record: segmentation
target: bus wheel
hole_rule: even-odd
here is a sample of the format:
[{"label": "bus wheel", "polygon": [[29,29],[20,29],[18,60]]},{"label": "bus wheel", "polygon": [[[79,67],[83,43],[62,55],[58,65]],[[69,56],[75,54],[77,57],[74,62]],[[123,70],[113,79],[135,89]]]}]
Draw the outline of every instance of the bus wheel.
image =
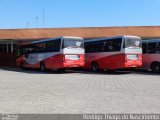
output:
[{"label": "bus wheel", "polygon": [[43,72],[46,70],[45,65],[42,61],[40,64],[40,70]]},{"label": "bus wheel", "polygon": [[98,72],[99,70],[99,65],[95,62],[93,62],[91,66],[91,70],[94,72]]},{"label": "bus wheel", "polygon": [[152,71],[156,73],[160,72],[160,63],[156,62],[154,63],[152,63],[151,67]]}]

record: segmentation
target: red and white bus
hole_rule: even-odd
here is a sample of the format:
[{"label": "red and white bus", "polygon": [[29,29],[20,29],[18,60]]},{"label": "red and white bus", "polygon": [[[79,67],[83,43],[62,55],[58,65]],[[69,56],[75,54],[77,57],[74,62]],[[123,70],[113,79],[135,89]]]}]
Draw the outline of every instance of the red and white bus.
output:
[{"label": "red and white bus", "polygon": [[69,68],[82,67],[84,66],[85,59],[84,52],[84,39],[77,37],[57,37],[59,38],[55,38],[40,40],[25,44],[19,46],[19,48],[18,53],[21,55],[17,58],[16,62],[17,66],[18,66],[22,68],[28,67],[31,68],[39,68],[42,70],[40,71],[45,71],[47,69],[62,71]]},{"label": "red and white bus", "polygon": [[103,38],[88,40],[85,41],[85,56],[86,62],[84,68],[91,69],[92,71],[107,70],[112,70],[124,68],[132,68],[141,67],[142,65],[142,49],[141,38],[136,36],[116,36],[118,37],[104,38]]},{"label": "red and white bus", "polygon": [[154,72],[160,72],[160,40],[156,39],[152,39],[154,40],[144,40],[142,41],[143,55],[143,68],[148,70],[152,70]]}]

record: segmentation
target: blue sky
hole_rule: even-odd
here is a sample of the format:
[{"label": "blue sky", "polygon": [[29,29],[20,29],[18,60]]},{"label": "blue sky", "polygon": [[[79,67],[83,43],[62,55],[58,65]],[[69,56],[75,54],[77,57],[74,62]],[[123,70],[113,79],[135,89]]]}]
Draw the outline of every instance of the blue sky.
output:
[{"label": "blue sky", "polygon": [[26,28],[28,23],[28,28],[39,28],[43,27],[43,8],[45,11],[45,23],[44,27],[48,28],[71,27],[87,27],[120,26],[151,26],[160,25],[160,0],[0,0],[0,29],[21,28]]}]

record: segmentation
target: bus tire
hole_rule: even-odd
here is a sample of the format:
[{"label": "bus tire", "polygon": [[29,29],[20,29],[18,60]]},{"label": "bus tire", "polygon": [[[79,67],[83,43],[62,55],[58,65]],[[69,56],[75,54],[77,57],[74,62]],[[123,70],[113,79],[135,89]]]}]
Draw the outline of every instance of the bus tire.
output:
[{"label": "bus tire", "polygon": [[160,63],[158,62],[153,62],[151,65],[152,72],[158,73],[159,71],[160,73]]},{"label": "bus tire", "polygon": [[44,62],[41,62],[40,65],[40,69],[42,72],[46,71],[46,68]]},{"label": "bus tire", "polygon": [[92,62],[91,66],[91,70],[94,72],[98,72],[99,70],[99,66],[97,62]]}]

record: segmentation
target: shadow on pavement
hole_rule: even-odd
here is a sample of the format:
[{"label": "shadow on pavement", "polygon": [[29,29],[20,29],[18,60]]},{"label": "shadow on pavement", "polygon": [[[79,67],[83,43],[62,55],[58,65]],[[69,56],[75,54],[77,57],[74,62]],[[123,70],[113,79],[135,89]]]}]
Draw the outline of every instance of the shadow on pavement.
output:
[{"label": "shadow on pavement", "polygon": [[28,68],[23,69],[15,67],[0,67],[0,70],[8,71],[15,72],[23,73],[34,74],[61,74],[59,73],[54,71],[48,70],[44,72],[42,72],[38,69]]},{"label": "shadow on pavement", "polygon": [[118,75],[129,74],[132,72],[128,71],[121,71],[107,72],[102,71],[104,72],[93,72],[86,70],[72,70],[74,69],[70,70],[66,70],[65,72],[60,72],[49,70],[48,70],[44,72],[42,72],[38,69],[35,69],[31,68],[33,69],[27,68],[23,69],[15,67],[0,67],[0,70],[8,71],[17,72],[23,73],[34,74],[70,74],[75,73],[84,74],[99,75]]},{"label": "shadow on pavement", "polygon": [[80,69],[76,70],[78,69],[74,70],[67,70],[64,72],[60,72],[49,70],[48,70],[44,72],[42,72],[38,69],[28,69],[30,68],[24,69],[13,67],[0,67],[0,70],[8,71],[17,72],[23,73],[34,74],[70,74],[74,73],[83,74],[98,75],[123,75],[127,74],[142,75],[149,75],[160,76],[160,73],[153,73],[153,72],[140,69],[123,70],[110,71],[104,71],[96,72],[92,72],[88,70],[81,70],[83,69],[79,70]]},{"label": "shadow on pavement", "polygon": [[136,69],[131,71],[135,74],[142,75],[147,75],[160,76],[160,73],[154,73],[154,72],[142,69]]},{"label": "shadow on pavement", "polygon": [[94,72],[87,70],[74,70],[78,73],[85,74],[98,75],[119,75],[130,74],[133,72],[129,71],[122,71],[118,70],[114,71],[106,71]]},{"label": "shadow on pavement", "polygon": [[77,73],[88,74],[103,75],[123,75],[127,74],[142,75],[147,75],[160,76],[160,73],[155,73],[151,71],[149,71],[142,69],[120,69],[122,70],[108,71],[94,72],[92,72],[88,70],[77,70],[76,69]]}]

